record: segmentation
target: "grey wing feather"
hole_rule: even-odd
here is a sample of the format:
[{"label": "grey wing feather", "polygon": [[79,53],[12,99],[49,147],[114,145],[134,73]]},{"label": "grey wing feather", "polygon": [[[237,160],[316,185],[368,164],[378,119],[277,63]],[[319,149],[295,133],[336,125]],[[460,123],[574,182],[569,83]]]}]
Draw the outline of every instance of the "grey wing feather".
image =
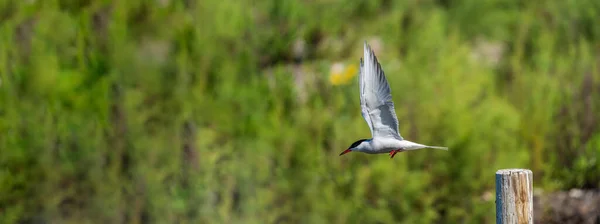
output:
[{"label": "grey wing feather", "polygon": [[384,73],[377,59],[369,45],[365,41],[364,46],[364,60],[361,58],[360,68],[359,81],[361,108],[362,114],[365,120],[369,126],[373,137],[390,137],[403,140],[398,130],[398,121],[391,95],[391,90]]},{"label": "grey wing feather", "polygon": [[364,67],[363,60],[361,57],[360,61],[359,80],[359,90],[361,109],[361,113],[364,119],[368,125],[372,136],[374,135],[373,126],[370,115],[369,114],[369,110],[366,105],[364,91],[365,85],[363,69]]}]

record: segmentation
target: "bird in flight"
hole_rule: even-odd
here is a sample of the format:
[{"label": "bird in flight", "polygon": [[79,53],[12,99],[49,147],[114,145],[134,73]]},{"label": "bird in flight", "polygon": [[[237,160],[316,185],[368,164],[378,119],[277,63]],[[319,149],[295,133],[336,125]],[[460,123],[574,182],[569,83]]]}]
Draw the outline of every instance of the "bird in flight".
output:
[{"label": "bird in flight", "polygon": [[359,86],[360,95],[361,113],[369,127],[371,132],[372,138],[358,140],[351,144],[349,148],[342,152],[340,156],[353,151],[361,152],[371,154],[389,153],[391,159],[399,152],[427,148],[448,150],[447,147],[425,145],[409,141],[404,139],[399,132],[398,127],[398,120],[395,111],[390,88],[383,70],[370,46],[365,41],[363,56],[360,61]]}]

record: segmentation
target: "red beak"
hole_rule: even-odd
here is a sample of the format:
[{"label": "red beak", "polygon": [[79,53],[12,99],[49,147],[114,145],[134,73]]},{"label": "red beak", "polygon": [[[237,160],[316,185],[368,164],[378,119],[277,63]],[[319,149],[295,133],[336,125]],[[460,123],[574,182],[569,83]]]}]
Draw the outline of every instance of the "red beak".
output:
[{"label": "red beak", "polygon": [[352,151],[351,149],[347,149],[341,153],[340,153],[339,157],[340,156]]}]

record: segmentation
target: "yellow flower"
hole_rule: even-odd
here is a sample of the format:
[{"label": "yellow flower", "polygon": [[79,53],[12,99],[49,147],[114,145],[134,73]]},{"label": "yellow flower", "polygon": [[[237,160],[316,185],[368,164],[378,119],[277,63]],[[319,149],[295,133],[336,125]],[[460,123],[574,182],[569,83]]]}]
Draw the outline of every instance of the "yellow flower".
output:
[{"label": "yellow flower", "polygon": [[341,85],[349,83],[350,80],[356,75],[358,70],[356,65],[352,64],[352,65],[345,66],[344,64],[340,63],[336,63],[331,66],[329,81],[333,85]]}]

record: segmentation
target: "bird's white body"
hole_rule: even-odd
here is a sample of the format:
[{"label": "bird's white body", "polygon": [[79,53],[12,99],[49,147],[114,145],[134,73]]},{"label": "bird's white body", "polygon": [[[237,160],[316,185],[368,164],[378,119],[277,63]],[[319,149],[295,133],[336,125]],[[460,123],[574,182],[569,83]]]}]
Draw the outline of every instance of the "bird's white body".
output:
[{"label": "bird's white body", "polygon": [[360,92],[361,110],[362,115],[371,130],[372,139],[362,139],[355,142],[346,150],[339,155],[353,151],[357,151],[371,154],[386,153],[390,153],[392,158],[397,152],[427,148],[447,150],[447,147],[429,146],[413,142],[403,139],[398,130],[398,120],[396,116],[390,88],[384,73],[375,55],[365,41],[364,46],[364,55],[360,62],[359,88]]},{"label": "bird's white body", "polygon": [[388,153],[396,150],[407,151],[419,149],[423,148],[432,147],[417,143],[406,140],[400,140],[392,138],[373,138],[362,142],[359,146],[355,147],[352,151],[358,151],[370,154]]}]

